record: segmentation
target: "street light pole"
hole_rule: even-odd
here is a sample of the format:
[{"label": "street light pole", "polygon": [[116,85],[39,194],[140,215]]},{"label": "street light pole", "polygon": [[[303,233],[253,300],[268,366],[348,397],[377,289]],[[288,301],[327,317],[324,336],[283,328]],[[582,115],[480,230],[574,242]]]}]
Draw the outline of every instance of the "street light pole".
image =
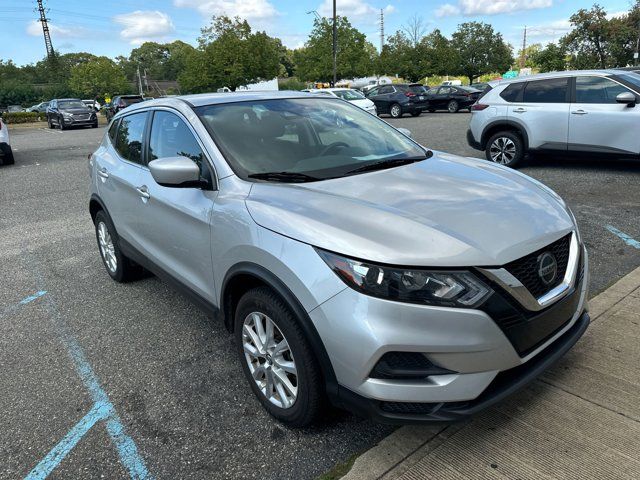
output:
[{"label": "street light pole", "polygon": [[333,60],[333,86],[335,87],[337,80],[337,34],[336,11],[336,0],[333,0],[333,26],[332,30],[333,40],[333,48],[332,52]]}]

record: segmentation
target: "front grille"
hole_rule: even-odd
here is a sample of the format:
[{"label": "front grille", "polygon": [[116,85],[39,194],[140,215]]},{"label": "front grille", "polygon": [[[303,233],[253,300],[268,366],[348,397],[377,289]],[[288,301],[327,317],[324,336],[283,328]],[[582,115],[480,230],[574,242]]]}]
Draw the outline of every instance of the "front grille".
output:
[{"label": "front grille", "polygon": [[[557,286],[563,281],[566,271],[569,258],[570,243],[572,233],[549,245],[507,265],[504,267],[524,285],[535,298],[539,298]],[[547,251],[554,255],[557,261],[557,276],[555,281],[549,285],[545,285],[539,277],[537,265],[539,256]]]},{"label": "front grille", "polygon": [[442,404],[434,403],[419,403],[397,402],[381,402],[380,406],[381,410],[387,413],[403,415],[427,415],[433,413]]}]

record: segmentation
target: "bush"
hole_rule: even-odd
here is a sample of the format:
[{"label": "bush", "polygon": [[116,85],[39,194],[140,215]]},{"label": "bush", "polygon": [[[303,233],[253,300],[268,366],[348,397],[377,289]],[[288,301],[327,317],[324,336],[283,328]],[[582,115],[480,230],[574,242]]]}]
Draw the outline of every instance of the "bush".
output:
[{"label": "bush", "polygon": [[295,77],[291,77],[284,79],[278,79],[278,86],[280,90],[293,90],[297,91],[302,90],[307,88],[307,84],[299,80]]},{"label": "bush", "polygon": [[6,124],[13,124],[28,123],[40,121],[44,121],[46,117],[44,113],[34,112],[16,112],[12,113],[3,113],[1,116],[3,120]]}]

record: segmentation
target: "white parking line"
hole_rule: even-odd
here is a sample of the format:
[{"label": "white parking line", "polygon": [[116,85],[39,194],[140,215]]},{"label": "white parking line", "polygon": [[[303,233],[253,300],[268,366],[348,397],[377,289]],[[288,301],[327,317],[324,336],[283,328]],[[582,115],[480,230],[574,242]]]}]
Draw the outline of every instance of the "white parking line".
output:
[{"label": "white parking line", "polygon": [[51,129],[43,127],[42,127],[39,129],[47,132],[50,133],[62,134],[62,131],[55,129]]}]

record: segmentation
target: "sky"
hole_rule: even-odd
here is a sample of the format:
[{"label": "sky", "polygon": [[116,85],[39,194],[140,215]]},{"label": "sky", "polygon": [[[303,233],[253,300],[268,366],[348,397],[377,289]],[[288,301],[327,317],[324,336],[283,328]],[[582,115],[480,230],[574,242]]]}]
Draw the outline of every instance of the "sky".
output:
[{"label": "sky", "polygon": [[[52,40],[55,49],[62,53],[84,51],[113,58],[119,55],[125,55],[144,41],[168,42],[178,39],[195,45],[201,29],[213,15],[227,14],[247,19],[254,29],[265,30],[268,34],[281,38],[288,47],[295,48],[303,45],[313,25],[314,11],[321,16],[331,16],[333,0],[44,0],[47,8]],[[380,44],[380,10],[384,12],[385,33],[389,35],[401,28],[416,14],[422,18],[427,33],[437,27],[446,35],[450,35],[461,22],[482,21],[492,24],[517,51],[521,46],[524,26],[528,27],[529,43],[546,43],[558,39],[569,30],[569,16],[580,8],[590,8],[595,0],[337,0],[338,14],[345,15],[378,48]],[[34,63],[46,55],[41,25],[37,21],[36,0],[0,0],[0,59],[13,61],[19,65]],[[633,0],[597,0],[612,17],[628,10]]]}]

